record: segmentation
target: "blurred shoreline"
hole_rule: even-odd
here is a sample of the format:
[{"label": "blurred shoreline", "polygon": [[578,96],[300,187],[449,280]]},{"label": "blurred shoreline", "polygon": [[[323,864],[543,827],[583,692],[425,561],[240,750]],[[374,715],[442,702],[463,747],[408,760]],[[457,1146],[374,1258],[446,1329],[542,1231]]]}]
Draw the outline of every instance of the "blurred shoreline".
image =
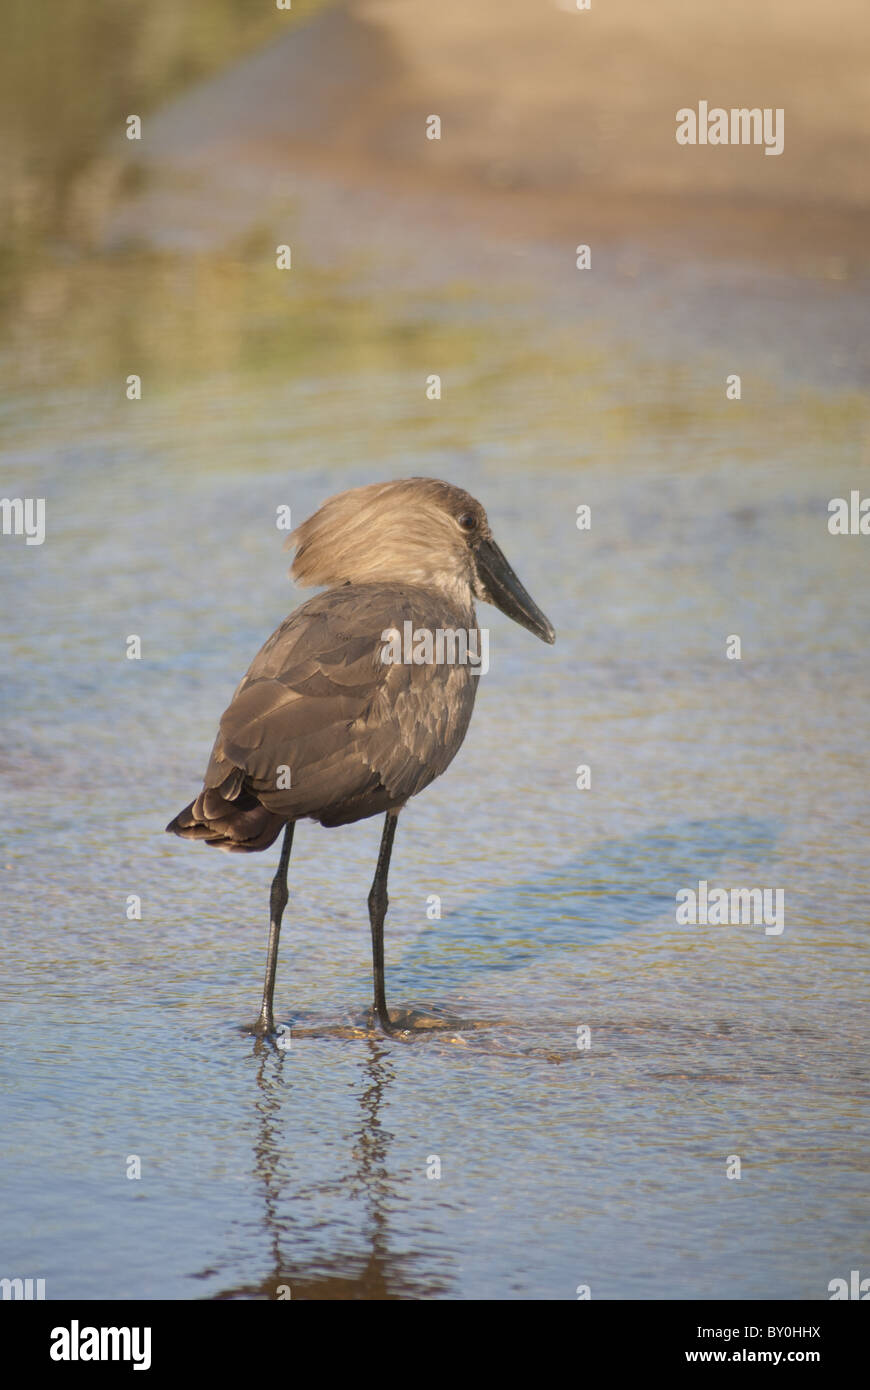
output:
[{"label": "blurred shoreline", "polygon": [[[308,0],[265,21],[240,0],[192,0],[181,30],[161,2],[149,19],[128,14],[122,71],[104,75],[102,38],[82,38],[82,0],[74,0],[57,33],[16,0],[21,44],[41,54],[39,75],[18,64],[7,87],[7,200],[0,216],[4,367],[11,381],[102,380],[119,356],[188,377],[209,362],[235,369],[247,357],[300,359],[315,340],[339,342],[355,325],[341,305],[365,298],[371,339],[379,320],[425,320],[431,293],[517,299],[555,330],[568,319],[606,330],[617,344],[665,360],[708,351],[826,390],[862,388],[870,372],[866,325],[870,284],[870,116],[865,109],[861,40],[870,35],[870,14],[850,0],[833,0],[821,34],[808,27],[809,7],[772,1],[760,15],[747,0],[728,6],[628,3],[569,14],[565,4],[480,0],[470,9],[451,0],[430,14],[418,0],[361,0],[325,5]],[[785,149],[772,159],[759,147],[680,147],[675,140],[675,110],[707,99],[785,109]],[[68,90],[68,129],[28,110],[53,82]],[[273,272],[278,244],[292,244],[294,274],[278,285]],[[124,138],[131,107],[143,117],[142,140]],[[591,247],[591,273],[576,270],[575,247]],[[427,117],[441,116],[442,139],[426,140]],[[468,333],[469,317],[459,313],[454,334]]]},{"label": "blurred shoreline", "polygon": [[[143,188],[121,202],[97,235],[109,247],[130,240],[156,244],[195,245],[197,206],[219,202],[222,183],[245,171],[245,206],[213,207],[200,235],[211,247],[269,217],[276,195],[301,192],[310,207],[314,174],[330,179],[357,199],[384,198],[382,230],[398,230],[404,205],[454,203],[443,219],[457,228],[471,223],[505,240],[632,240],[656,254],[758,259],[767,268],[839,280],[866,274],[870,259],[870,125],[860,83],[850,106],[860,36],[870,37],[870,13],[840,0],[827,11],[823,60],[841,98],[820,103],[818,36],[795,37],[796,6],[770,5],[766,15],[740,0],[724,18],[713,5],[687,18],[680,4],[632,5],[571,15],[558,6],[477,0],[472,12],[451,0],[433,16],[419,0],[363,0],[328,8],[149,116],[147,141],[122,153],[141,170]],[[675,141],[675,111],[706,91],[726,103],[784,107],[786,134],[783,154],[770,160],[760,147],[681,147]],[[434,112],[443,121],[440,140],[426,139],[426,119]],[[734,32],[744,33],[746,51],[742,53]],[[838,9],[845,24],[832,34]]]}]

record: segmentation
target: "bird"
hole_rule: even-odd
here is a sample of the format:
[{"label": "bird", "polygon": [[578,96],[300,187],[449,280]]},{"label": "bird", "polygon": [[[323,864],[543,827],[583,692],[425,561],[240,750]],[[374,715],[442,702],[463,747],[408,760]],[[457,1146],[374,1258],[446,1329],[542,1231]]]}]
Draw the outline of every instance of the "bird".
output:
[{"label": "bird", "polygon": [[270,922],[262,1005],[251,1031],[261,1038],[275,1035],[274,994],[280,930],[289,895],[287,878],[295,824],[306,817],[332,828],[383,813],[384,823],[368,904],[372,944],[375,1016],[385,1034],[398,1031],[386,1005],[383,928],[388,904],[387,881],[398,816],[405,804],[445,771],[463,743],[471,719],[487,633],[478,627],[474,601],[487,601],[549,645],[556,641],[554,627],[526,592],[494,538],[483,506],[463,488],[434,478],[413,477],[351,488],[328,499],[287,537],[286,547],[296,547],[289,575],[301,586],[322,590],[290,613],[258,652],[222,716],[200,794],[167,825],[166,832],[238,854],[267,850],[284,830],[278,865],[270,890]]}]

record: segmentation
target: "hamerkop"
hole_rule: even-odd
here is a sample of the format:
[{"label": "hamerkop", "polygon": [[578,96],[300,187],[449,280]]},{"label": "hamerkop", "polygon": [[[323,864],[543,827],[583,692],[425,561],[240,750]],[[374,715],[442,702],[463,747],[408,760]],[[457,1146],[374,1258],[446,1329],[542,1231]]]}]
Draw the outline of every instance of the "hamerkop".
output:
[{"label": "hamerkop", "polygon": [[[235,853],[266,850],[284,827],[284,839],[270,897],[270,931],[262,1007],[254,1032],[274,1033],[273,997],[281,919],[288,899],[287,874],[295,822],[307,816],[330,828],[386,812],[377,866],[368,901],[373,948],[374,1005],[383,1030],[394,1031],[385,996],[383,938],[389,864],[398,815],[404,804],[446,770],[462,743],[471,717],[478,675],[471,657],[482,653],[473,599],[487,600],[547,643],[555,641],[553,627],[522,586],[492,536],[484,508],[464,490],[434,479],[414,478],[352,489],[330,499],[287,538],[297,549],[290,574],[303,586],[326,588],[294,611],[262,646],[223,715],[200,795],[167,826],[169,832]],[[414,638],[413,653],[397,639]]]}]

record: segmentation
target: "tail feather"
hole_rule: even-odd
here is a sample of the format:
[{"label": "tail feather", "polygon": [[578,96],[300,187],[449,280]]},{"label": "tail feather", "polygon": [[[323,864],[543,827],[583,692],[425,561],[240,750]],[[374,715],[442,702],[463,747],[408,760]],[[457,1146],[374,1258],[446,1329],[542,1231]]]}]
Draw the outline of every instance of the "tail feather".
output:
[{"label": "tail feather", "polygon": [[231,852],[254,852],[266,849],[276,840],[285,823],[284,819],[265,808],[252,793],[237,788],[235,797],[223,795],[225,783],[221,789],[207,788],[166,826],[166,831],[187,839],[202,840],[211,846]]}]

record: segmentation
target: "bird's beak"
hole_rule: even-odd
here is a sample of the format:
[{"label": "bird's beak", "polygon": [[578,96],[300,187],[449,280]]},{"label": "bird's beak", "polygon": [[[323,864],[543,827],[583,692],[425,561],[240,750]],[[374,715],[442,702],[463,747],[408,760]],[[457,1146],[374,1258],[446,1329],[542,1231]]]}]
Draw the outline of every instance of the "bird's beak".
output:
[{"label": "bird's beak", "polygon": [[550,622],[536,605],[519,580],[501,550],[492,539],[483,539],[475,549],[475,555],[480,597],[492,603],[509,617],[549,644],[555,643],[555,632]]}]

